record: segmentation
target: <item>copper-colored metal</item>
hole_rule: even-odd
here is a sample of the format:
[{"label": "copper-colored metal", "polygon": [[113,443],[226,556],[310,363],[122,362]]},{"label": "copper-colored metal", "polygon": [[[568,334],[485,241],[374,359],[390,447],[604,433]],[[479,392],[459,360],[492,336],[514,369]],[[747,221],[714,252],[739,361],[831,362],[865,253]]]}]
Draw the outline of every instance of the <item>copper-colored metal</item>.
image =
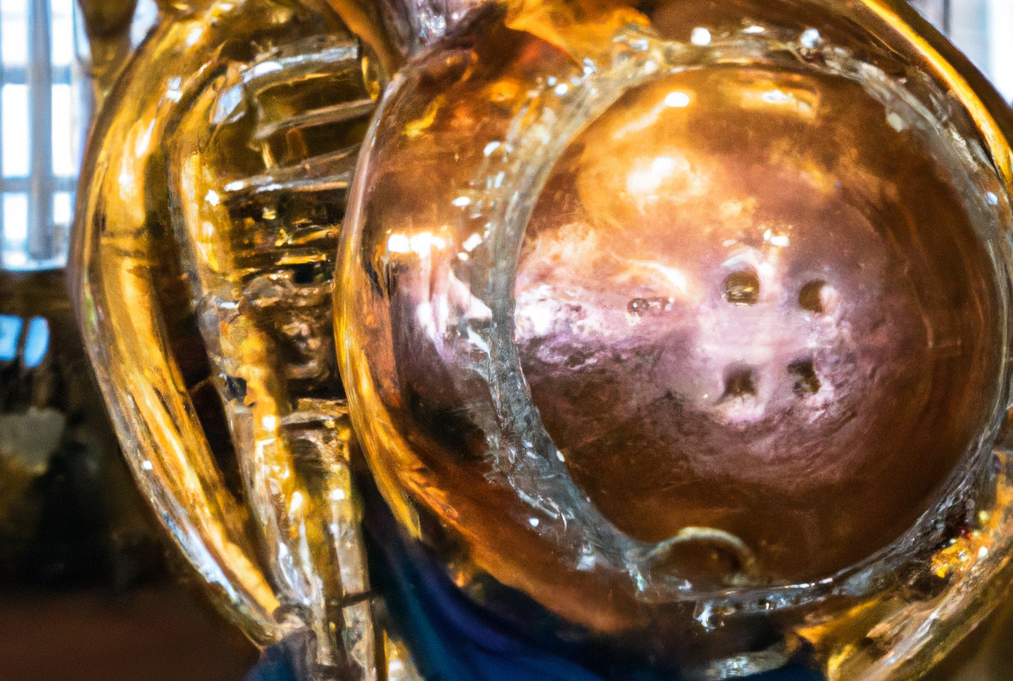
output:
[{"label": "copper-colored metal", "polygon": [[528,229],[516,287],[518,341],[531,391],[546,428],[565,455],[569,472],[610,520],[636,538],[660,542],[687,526],[717,527],[741,537],[773,575],[800,580],[829,574],[870,555],[899,536],[925,508],[970,443],[996,368],[989,266],[956,193],[913,132],[855,83],[827,78],[728,68],[671,76],[629,93],[579,138],[555,170]]}]

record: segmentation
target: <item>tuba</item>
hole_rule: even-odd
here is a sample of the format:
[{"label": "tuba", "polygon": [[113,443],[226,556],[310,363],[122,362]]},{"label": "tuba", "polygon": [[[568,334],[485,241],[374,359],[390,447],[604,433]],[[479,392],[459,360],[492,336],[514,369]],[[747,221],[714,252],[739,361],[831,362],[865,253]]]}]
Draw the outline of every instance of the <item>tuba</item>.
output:
[{"label": "tuba", "polygon": [[933,667],[991,612],[1011,580],[1013,486],[1009,426],[1013,113],[976,69],[910,7],[899,0],[510,0],[455,4],[298,0],[164,2],[159,23],[115,79],[95,122],[82,176],[74,240],[75,302],[91,360],[135,478],[160,519],[223,609],[261,646],[284,642],[305,679],[556,679],[911,678]]}]

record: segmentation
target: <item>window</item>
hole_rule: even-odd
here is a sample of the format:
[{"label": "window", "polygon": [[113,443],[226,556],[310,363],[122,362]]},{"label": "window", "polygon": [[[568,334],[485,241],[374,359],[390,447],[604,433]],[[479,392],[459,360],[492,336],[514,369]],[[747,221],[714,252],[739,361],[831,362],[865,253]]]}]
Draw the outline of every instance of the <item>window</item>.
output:
[{"label": "window", "polygon": [[1013,101],[1013,0],[911,0],[913,5],[948,36],[993,82],[1007,100]]},{"label": "window", "polygon": [[57,268],[66,265],[77,175],[86,126],[90,115],[90,91],[81,75],[76,49],[81,33],[75,0],[0,0],[0,236],[2,240],[0,259],[3,269],[22,270]]}]

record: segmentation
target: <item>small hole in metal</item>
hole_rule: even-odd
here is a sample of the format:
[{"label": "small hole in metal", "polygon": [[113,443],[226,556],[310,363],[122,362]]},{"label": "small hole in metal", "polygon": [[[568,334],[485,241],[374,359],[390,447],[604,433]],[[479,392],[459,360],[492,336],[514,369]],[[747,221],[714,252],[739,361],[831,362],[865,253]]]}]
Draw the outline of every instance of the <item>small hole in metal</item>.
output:
[{"label": "small hole in metal", "polygon": [[813,360],[809,359],[794,362],[788,366],[788,372],[794,377],[793,391],[797,396],[802,397],[816,393],[821,389],[821,384],[815,372]]},{"label": "small hole in metal", "polygon": [[740,306],[750,306],[755,304],[758,300],[760,289],[760,283],[756,272],[745,270],[732,273],[724,281],[724,297],[729,303]]},{"label": "small hole in metal", "polygon": [[807,283],[803,286],[799,294],[799,304],[802,308],[815,313],[821,314],[827,311],[827,303],[832,294],[832,290],[825,281],[819,280],[815,280]]},{"label": "small hole in metal", "polygon": [[755,375],[752,368],[747,367],[738,366],[727,369],[725,376],[725,389],[721,399],[722,402],[733,399],[751,397],[755,396],[757,392]]}]

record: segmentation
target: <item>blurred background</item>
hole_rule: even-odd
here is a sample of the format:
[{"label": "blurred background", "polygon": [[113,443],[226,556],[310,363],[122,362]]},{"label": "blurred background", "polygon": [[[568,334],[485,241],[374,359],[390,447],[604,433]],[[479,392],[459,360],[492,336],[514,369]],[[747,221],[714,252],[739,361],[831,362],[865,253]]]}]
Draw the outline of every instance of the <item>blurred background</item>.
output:
[{"label": "blurred background", "polygon": [[[154,0],[98,0],[79,6],[76,0],[0,0],[0,681],[48,681],[56,679],[140,681],[240,680],[257,659],[256,650],[209,607],[180,559],[170,551],[130,479],[89,369],[67,296],[65,271],[79,165],[91,114],[128,55],[158,18]],[[916,7],[947,34],[990,77],[1007,100],[1013,100],[1013,0],[912,0]],[[1013,600],[933,675],[934,681],[1013,681]]]},{"label": "blurred background", "polygon": [[0,681],[47,681],[56,679],[150,681],[189,679],[239,681],[256,661],[258,651],[206,604],[200,587],[166,543],[129,477],[88,365],[66,291],[65,270],[79,164],[91,115],[118,68],[158,17],[153,0],[105,0],[89,3],[87,15],[75,0],[0,0],[0,409]]}]

